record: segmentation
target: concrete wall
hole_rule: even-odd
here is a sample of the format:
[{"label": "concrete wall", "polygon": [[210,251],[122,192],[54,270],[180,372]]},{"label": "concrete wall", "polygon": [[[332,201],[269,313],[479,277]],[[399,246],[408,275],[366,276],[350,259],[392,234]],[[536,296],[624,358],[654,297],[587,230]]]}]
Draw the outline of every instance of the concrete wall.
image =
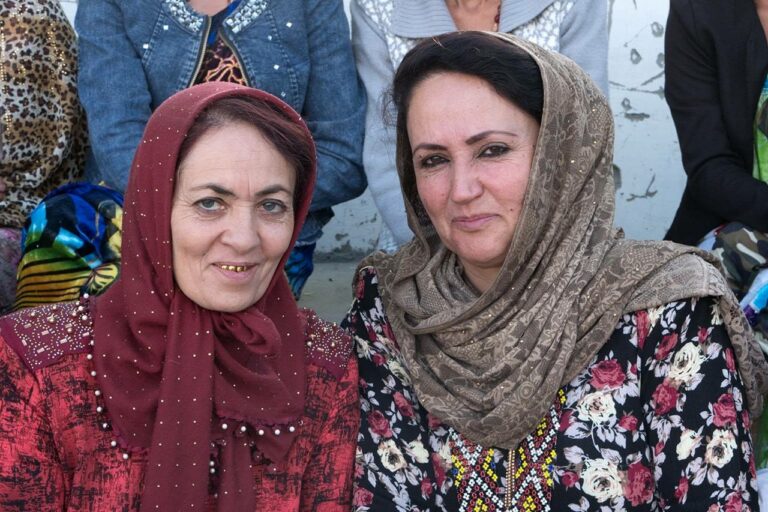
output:
[{"label": "concrete wall", "polygon": [[[617,205],[616,224],[624,228],[629,238],[661,239],[672,219],[685,183],[675,131],[663,94],[664,70],[663,40],[668,4],[661,0],[607,0],[609,4],[610,49],[609,56],[610,99],[616,125],[615,161],[617,181]],[[375,245],[381,219],[367,191],[362,197],[336,207],[336,216],[326,228],[325,234],[317,249],[332,258],[353,258],[371,250]],[[76,0],[62,0],[65,9],[72,18],[76,9]]]}]

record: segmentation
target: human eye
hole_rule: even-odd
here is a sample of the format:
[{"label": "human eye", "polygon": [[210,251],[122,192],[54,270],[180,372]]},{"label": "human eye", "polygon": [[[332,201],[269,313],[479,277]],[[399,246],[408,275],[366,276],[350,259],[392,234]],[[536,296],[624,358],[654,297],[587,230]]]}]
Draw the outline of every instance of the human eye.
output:
[{"label": "human eye", "polygon": [[498,143],[494,143],[486,146],[482,148],[479,154],[480,157],[492,158],[501,156],[509,152],[511,150],[507,145]]},{"label": "human eye", "polygon": [[195,202],[195,206],[200,210],[205,213],[213,213],[221,210],[224,206],[221,200],[217,198],[211,197],[207,197],[199,200]]},{"label": "human eye", "polygon": [[429,155],[422,158],[418,159],[418,168],[423,169],[429,169],[434,168],[448,161],[440,155]]},{"label": "human eye", "polygon": [[288,210],[286,204],[282,201],[275,199],[269,199],[261,202],[261,207],[267,214],[274,215],[279,215],[284,213]]}]

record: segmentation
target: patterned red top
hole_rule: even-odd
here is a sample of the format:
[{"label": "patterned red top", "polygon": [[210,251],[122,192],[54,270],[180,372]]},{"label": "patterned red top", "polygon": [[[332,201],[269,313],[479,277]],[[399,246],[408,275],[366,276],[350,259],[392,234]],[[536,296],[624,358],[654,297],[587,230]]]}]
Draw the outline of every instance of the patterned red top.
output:
[{"label": "patterned red top", "polygon": [[[147,455],[140,452],[128,452],[120,448],[111,430],[109,415],[100,396],[91,355],[89,322],[76,303],[25,310],[0,320],[0,510],[7,511],[139,511]],[[290,450],[286,467],[277,468],[253,451],[253,474],[258,510],[277,511],[349,511],[351,500],[351,482],[358,421],[357,368],[348,337],[340,336],[340,330],[308,313],[307,397],[299,434]],[[212,454],[209,510],[215,510],[216,456]]]}]

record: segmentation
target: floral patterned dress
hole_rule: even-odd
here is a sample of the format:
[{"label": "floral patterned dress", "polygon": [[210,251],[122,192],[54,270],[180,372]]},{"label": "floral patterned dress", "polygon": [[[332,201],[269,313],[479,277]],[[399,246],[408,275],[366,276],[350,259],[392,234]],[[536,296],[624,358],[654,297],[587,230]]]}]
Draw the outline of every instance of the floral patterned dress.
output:
[{"label": "floral patterned dress", "polygon": [[713,299],[689,299],[623,315],[610,339],[588,366],[559,392],[546,417],[514,450],[514,464],[510,464],[510,450],[476,445],[429,413],[419,404],[382,304],[374,269],[362,269],[355,301],[343,325],[355,336],[359,366],[362,420],[358,438],[353,509],[357,511],[445,511],[558,510],[574,512],[592,510],[666,510],[729,511],[758,510],[753,451],[749,433],[750,419],[731,345]]}]

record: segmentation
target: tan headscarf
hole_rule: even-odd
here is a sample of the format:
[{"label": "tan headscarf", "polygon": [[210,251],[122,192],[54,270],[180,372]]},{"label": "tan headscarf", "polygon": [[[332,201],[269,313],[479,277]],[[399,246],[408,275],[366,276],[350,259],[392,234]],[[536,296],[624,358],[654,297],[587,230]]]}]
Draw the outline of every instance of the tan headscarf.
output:
[{"label": "tan headscarf", "polygon": [[670,243],[628,241],[613,227],[614,191],[612,172],[613,122],[605,97],[587,75],[568,59],[511,36],[493,34],[528,53],[540,68],[544,90],[543,116],[520,220],[499,276],[488,290],[480,295],[464,279],[459,259],[440,242],[425,212],[415,191],[413,174],[404,175],[403,161],[412,157],[398,149],[398,170],[415,239],[393,256],[378,253],[363,263],[375,265],[387,312],[421,403],[432,413],[470,439],[485,446],[514,447],[534,429],[553,402],[557,391],[582,371],[611,336],[621,314],[691,297],[715,297],[736,353],[751,412],[756,415],[762,411],[768,368],[736,301],[707,254],[694,248]]}]

